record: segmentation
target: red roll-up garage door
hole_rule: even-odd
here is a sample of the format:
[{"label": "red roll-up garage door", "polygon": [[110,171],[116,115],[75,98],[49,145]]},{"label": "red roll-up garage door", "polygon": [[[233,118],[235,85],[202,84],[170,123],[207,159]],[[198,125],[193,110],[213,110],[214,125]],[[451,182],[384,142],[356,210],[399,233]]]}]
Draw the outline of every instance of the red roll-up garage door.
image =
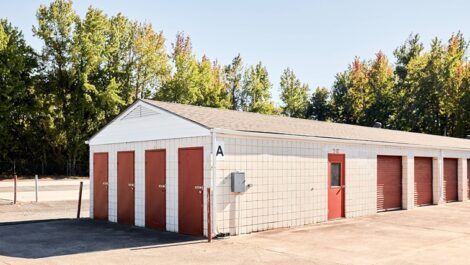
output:
[{"label": "red roll-up garage door", "polygon": [[468,186],[468,197],[470,200],[470,159],[468,159],[467,162],[467,176],[468,184],[467,182]]},{"label": "red roll-up garage door", "polygon": [[444,182],[445,192],[444,197],[447,202],[457,201],[458,199],[458,178],[457,171],[458,161],[457,159],[445,158],[444,161]]},{"label": "red roll-up garage door", "polygon": [[377,210],[380,211],[396,209],[400,209],[402,206],[402,158],[399,156],[377,156]]},{"label": "red roll-up garage door", "polygon": [[414,157],[414,171],[415,205],[419,206],[433,204],[433,168],[432,170],[433,163],[433,159],[425,157]]}]

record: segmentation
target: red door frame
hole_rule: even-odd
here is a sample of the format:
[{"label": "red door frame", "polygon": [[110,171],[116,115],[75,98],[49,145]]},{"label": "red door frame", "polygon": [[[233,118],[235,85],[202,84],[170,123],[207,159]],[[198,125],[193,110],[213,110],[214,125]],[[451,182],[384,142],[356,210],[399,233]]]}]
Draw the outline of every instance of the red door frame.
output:
[{"label": "red door frame", "polygon": [[[93,154],[93,218],[97,220],[103,220],[108,221],[108,199],[109,193],[108,189],[109,169],[109,156],[107,152],[97,152]],[[101,168],[100,162],[97,162],[101,156],[105,156],[105,168]],[[100,176],[100,173],[103,173],[104,176]],[[105,171],[99,172],[103,170]]]},{"label": "red door frame", "polygon": [[[327,183],[328,187],[328,219],[335,219],[345,217],[345,158],[345,154],[328,154],[328,179]],[[331,165],[334,163],[339,163],[341,168],[340,173],[340,186],[331,186],[331,178],[332,180],[331,171]]]},{"label": "red door frame", "polygon": [[[179,148],[178,151],[178,229],[179,233],[199,236],[203,236],[203,212],[204,202],[203,198],[204,172],[204,151],[203,147],[191,147],[189,148]],[[190,168],[184,168],[188,165],[181,160],[186,159],[182,156],[185,151],[200,150],[200,162],[196,160],[200,167],[200,171],[196,173],[195,171]],[[193,177],[187,176],[188,173],[191,173]],[[190,159],[199,159],[193,157]]]},{"label": "red door frame", "polygon": [[[162,230],[166,230],[166,149],[156,149],[154,150],[146,150],[145,153],[145,227]],[[152,155],[157,155],[157,157],[152,157]]]},{"label": "red door frame", "polygon": [[[135,151],[118,151],[117,154],[117,219],[118,223],[131,225],[135,224]],[[130,162],[127,160],[121,161],[120,157],[124,157],[129,154],[132,154],[132,164],[125,164],[125,162]],[[129,171],[130,176],[123,175],[125,171]],[[127,166],[131,166],[130,170]],[[129,195],[132,198],[128,198]]]}]

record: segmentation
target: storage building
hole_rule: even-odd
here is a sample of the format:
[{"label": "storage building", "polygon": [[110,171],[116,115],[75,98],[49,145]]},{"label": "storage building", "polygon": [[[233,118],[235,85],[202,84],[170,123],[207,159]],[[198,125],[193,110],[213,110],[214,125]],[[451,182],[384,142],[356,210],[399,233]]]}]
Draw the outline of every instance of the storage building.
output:
[{"label": "storage building", "polygon": [[235,235],[283,227],[289,227],[328,221],[337,218],[370,215],[383,211],[398,209],[411,209],[418,206],[468,200],[468,179],[470,168],[470,140],[358,126],[258,114],[146,100],[138,100],[88,141],[90,152],[90,217],[97,219],[194,235],[208,236],[208,226],[212,235],[225,234]]}]

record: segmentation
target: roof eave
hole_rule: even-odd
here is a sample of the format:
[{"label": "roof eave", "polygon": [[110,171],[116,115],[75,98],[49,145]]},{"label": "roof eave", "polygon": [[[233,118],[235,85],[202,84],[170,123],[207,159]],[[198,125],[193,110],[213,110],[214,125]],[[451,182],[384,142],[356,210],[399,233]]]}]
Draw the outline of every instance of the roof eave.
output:
[{"label": "roof eave", "polygon": [[406,147],[421,148],[439,150],[446,149],[444,150],[461,151],[470,151],[470,148],[458,148],[445,146],[423,145],[407,143],[392,142],[367,140],[330,137],[319,136],[301,135],[285,134],[281,133],[263,132],[250,131],[236,130],[220,128],[215,128],[210,131],[217,133],[232,135],[247,136],[262,137],[277,138],[281,139],[304,140],[322,142],[331,144],[332,143],[364,144],[371,145],[387,146]]}]

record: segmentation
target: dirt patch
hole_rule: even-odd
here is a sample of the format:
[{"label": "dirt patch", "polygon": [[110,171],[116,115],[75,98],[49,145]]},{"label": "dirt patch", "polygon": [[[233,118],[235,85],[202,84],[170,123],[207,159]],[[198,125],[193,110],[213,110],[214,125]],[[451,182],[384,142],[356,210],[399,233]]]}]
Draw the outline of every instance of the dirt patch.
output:
[{"label": "dirt patch", "polygon": [[[4,200],[0,200],[0,223],[22,221],[67,218],[75,218],[77,213],[77,201],[57,201],[33,203],[21,203],[14,204],[10,201]],[[89,201],[87,200],[82,201],[81,213],[81,217],[89,217]]]},{"label": "dirt patch", "polygon": [[[72,180],[89,179],[89,177],[87,176],[62,176],[58,175],[60,176],[39,176],[37,177],[41,180]],[[0,182],[5,181],[13,181],[13,176],[0,176]],[[35,176],[17,176],[17,179],[20,180],[28,180],[35,179]]]}]

